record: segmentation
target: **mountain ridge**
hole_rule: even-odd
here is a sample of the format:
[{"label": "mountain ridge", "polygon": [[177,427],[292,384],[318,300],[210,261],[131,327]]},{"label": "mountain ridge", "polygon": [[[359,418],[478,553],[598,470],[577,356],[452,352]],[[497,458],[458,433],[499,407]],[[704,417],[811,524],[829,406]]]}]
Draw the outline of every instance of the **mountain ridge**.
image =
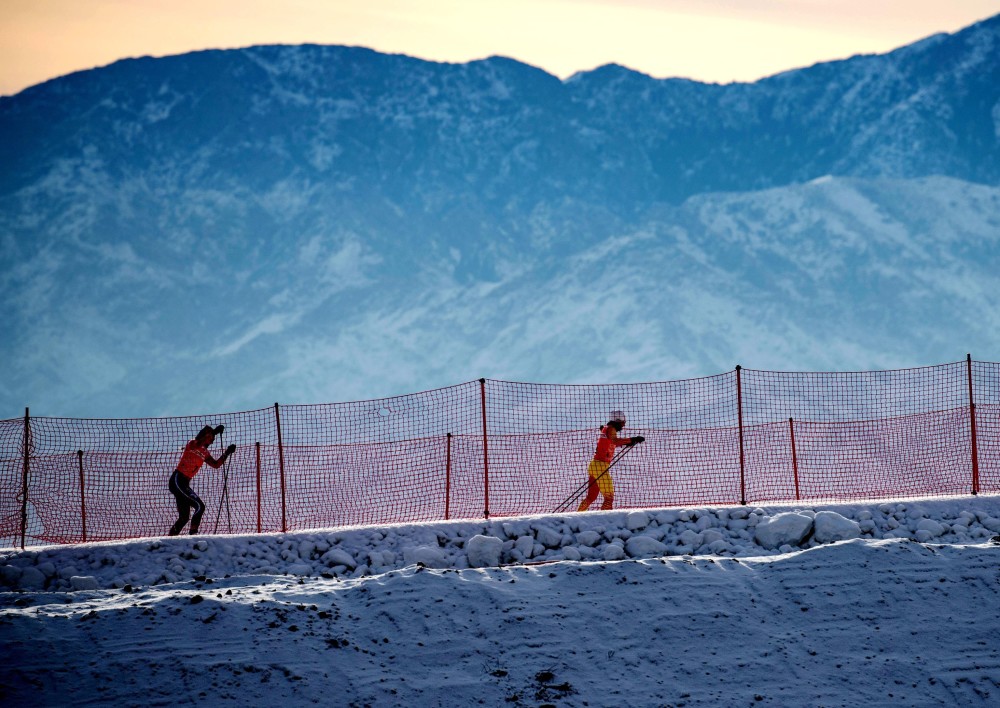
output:
[{"label": "mountain ridge", "polygon": [[[43,99],[94,96],[80,108],[95,118],[117,106],[107,117],[128,146],[155,150],[167,124],[175,123],[190,143],[229,136],[225,108],[293,123],[301,131],[308,122],[347,131],[350,140],[368,145],[377,138],[404,160],[420,142],[459,154],[467,144],[450,131],[504,127],[503,138],[526,151],[524,135],[529,133],[552,157],[539,156],[538,172],[551,175],[563,192],[574,187],[583,197],[594,196],[585,185],[574,185],[561,165],[581,155],[581,168],[601,167],[599,158],[580,130],[604,141],[599,146],[651,164],[627,185],[639,199],[677,201],[690,194],[723,189],[755,189],[811,179],[822,174],[917,176],[943,174],[993,184],[1000,178],[995,144],[985,144],[997,121],[988,111],[999,101],[997,37],[1000,15],[952,35],[940,35],[884,55],[862,56],[782,73],[750,84],[704,84],[673,79],[652,79],[630,69],[602,67],[565,81],[516,60],[493,57],[464,64],[442,64],[360,48],[320,45],[264,45],[241,50],[209,50],[161,59],[134,59],[47,82],[0,102],[0,129],[19,138],[41,133],[26,152],[37,157],[42,139],[50,147],[61,142],[58,132],[18,129],[16,104],[29,103],[33,120],[39,109],[53,110]],[[923,165],[912,155],[897,155],[901,145],[884,130],[867,130],[871,121],[887,121],[907,130],[906,139],[922,141]],[[26,161],[14,142],[0,157],[19,175]],[[718,162],[697,179],[684,179],[682,166],[706,160]],[[824,151],[841,156],[839,160],[823,159],[824,149],[813,143],[836,136],[850,142]],[[50,125],[73,121],[78,113],[67,107],[65,113],[45,116]],[[417,130],[426,122],[426,134],[407,139],[414,131],[391,123],[400,114]],[[741,157],[734,144],[747,151],[748,134],[767,139],[757,149]],[[275,125],[249,122],[262,137],[282,134]],[[733,182],[725,172],[743,175],[752,161],[757,180]],[[377,129],[366,131],[352,122],[363,116],[374,120]],[[960,136],[971,130],[978,138],[965,147]],[[113,86],[121,80],[134,96],[123,96]],[[477,167],[472,155],[464,154],[460,166]],[[737,153],[727,162],[712,146]],[[4,194],[17,188],[8,179],[0,182]],[[943,90],[933,103],[922,92]],[[962,112],[949,107],[948,99],[962,101]],[[878,165],[864,157],[873,152],[883,157]],[[172,88],[187,74],[189,88]],[[599,195],[624,197],[605,187]],[[444,172],[456,165],[433,161]],[[483,174],[477,181],[489,190],[489,179]],[[957,130],[958,115],[969,116]],[[847,79],[832,83],[831,73]],[[926,87],[925,75],[938,83]],[[164,97],[177,92],[175,104]],[[69,147],[87,138],[85,131]],[[941,71],[942,62],[955,71]],[[425,152],[413,157],[434,158]]]},{"label": "mountain ridge", "polygon": [[[607,67],[563,80],[505,57],[446,65],[354,47],[272,46],[123,61],[0,98],[0,205],[0,294],[8,304],[0,329],[11,376],[0,382],[0,404],[88,416],[257,408],[274,400],[316,402],[404,393],[481,377],[568,382],[686,378],[745,365],[780,369],[900,367],[933,363],[1000,348],[990,312],[1000,224],[1000,63],[998,18],[885,55],[832,62],[747,84],[702,84]],[[600,325],[609,311],[628,306],[646,314],[615,320],[615,330]]]}]

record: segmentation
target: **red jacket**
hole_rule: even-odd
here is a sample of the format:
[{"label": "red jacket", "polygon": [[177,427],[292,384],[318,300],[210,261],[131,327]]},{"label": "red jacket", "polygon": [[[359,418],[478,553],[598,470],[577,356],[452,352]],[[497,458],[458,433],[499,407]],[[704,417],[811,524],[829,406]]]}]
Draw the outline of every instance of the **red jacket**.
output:
[{"label": "red jacket", "polygon": [[611,463],[616,447],[632,444],[632,438],[612,438],[608,436],[608,426],[601,427],[601,434],[597,443],[597,448],[593,459],[599,461]]},{"label": "red jacket", "polygon": [[179,472],[189,479],[193,478],[202,466],[210,456],[208,449],[195,440],[191,440],[186,446],[179,462],[176,468]]}]

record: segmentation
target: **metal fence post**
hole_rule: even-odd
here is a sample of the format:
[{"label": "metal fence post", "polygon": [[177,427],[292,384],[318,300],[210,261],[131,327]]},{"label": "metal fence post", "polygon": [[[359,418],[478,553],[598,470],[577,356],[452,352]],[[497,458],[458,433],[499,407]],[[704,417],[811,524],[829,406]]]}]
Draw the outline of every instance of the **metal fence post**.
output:
[{"label": "metal fence post", "polygon": [[452,433],[448,432],[446,442],[446,470],[445,489],[446,493],[445,506],[445,520],[450,520],[450,502],[451,480],[451,459]]},{"label": "metal fence post", "polygon": [[979,472],[978,451],[975,406],[973,394],[972,363],[970,352],[967,356],[967,369],[969,400],[972,462],[972,495],[977,495],[979,491]]},{"label": "metal fence post", "polygon": [[488,452],[486,396],[485,387],[486,378],[480,378],[482,421],[483,449],[484,459],[484,488],[485,518],[489,519],[490,514],[489,501],[489,475]]},{"label": "metal fence post", "polygon": [[798,469],[796,448],[794,430],[793,418],[789,417],[789,423],[793,471],[796,499],[798,502],[800,499],[800,493]]},{"label": "metal fence post", "polygon": [[735,369],[736,375],[737,403],[739,435],[740,488],[740,503],[746,506],[745,477],[744,429],[743,420],[742,405],[741,366],[737,365]]},{"label": "metal fence post", "polygon": [[85,496],[85,486],[83,460],[83,450],[77,450],[79,474],[80,497],[81,503],[81,514],[82,536],[82,542],[87,543],[87,526]]},{"label": "metal fence post", "polygon": [[261,475],[261,444],[259,441],[255,443],[256,453],[256,509],[257,533],[262,533],[262,515],[261,508],[262,504]]},{"label": "metal fence post", "polygon": [[277,432],[279,460],[280,485],[281,497],[281,529],[283,533],[287,531],[286,516],[286,497],[285,470],[281,427],[280,420],[279,404],[275,402],[275,412]]},{"label": "metal fence post", "polygon": [[29,409],[27,406],[25,410],[23,437],[23,464],[22,487],[21,540],[21,545],[22,551],[25,547],[26,543],[27,510],[28,504],[28,482],[30,466],[30,450],[32,443],[30,425],[30,414]]}]

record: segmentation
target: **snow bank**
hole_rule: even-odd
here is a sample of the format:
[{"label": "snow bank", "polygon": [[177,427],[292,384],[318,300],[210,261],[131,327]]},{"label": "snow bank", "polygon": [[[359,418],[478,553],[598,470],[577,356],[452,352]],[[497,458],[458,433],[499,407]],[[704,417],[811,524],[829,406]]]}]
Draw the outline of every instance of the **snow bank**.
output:
[{"label": "snow bank", "polygon": [[747,557],[785,553],[854,538],[869,540],[904,538],[923,543],[978,544],[1000,533],[1000,496],[974,497],[862,505],[756,508],[738,507],[596,512],[478,521],[463,521],[242,536],[180,537],[3,551],[0,555],[0,587],[15,590],[85,591],[99,588],[152,586],[203,577],[277,575],[330,578],[358,578],[416,565],[438,569],[498,566],[559,561],[604,561],[681,555]]}]

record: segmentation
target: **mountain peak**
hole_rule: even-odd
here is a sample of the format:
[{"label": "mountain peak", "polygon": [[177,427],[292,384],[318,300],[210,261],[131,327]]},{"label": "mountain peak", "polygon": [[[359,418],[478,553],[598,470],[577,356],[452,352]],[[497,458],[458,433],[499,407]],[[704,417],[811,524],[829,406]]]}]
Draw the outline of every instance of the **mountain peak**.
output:
[{"label": "mountain peak", "polygon": [[[12,368],[0,395],[8,410],[60,401],[87,415],[245,405],[252,390],[285,401],[344,400],[492,375],[577,380],[674,372],[733,358],[747,339],[719,351],[716,342],[745,335],[763,308],[788,309],[787,326],[771,329],[775,342],[804,322],[824,323],[799,349],[857,351],[837,330],[852,317],[828,289],[854,289],[871,319],[856,328],[887,333],[875,348],[892,353],[915,331],[925,341],[989,341],[994,328],[939,318],[942,335],[930,336],[923,322],[930,308],[982,317],[981,304],[955,295],[988,292],[995,268],[997,189],[1000,179],[1000,90],[995,20],[958,34],[937,37],[900,52],[828,63],[748,84],[720,85],[656,79],[614,63],[563,80],[501,55],[456,65],[338,45],[271,45],[129,60],[52,81],[0,101],[0,298],[10,304],[0,328],[0,354]],[[650,318],[616,330],[612,343],[593,324],[609,299],[640,302]],[[899,262],[935,274],[939,287],[922,282],[900,299]],[[912,344],[924,362],[945,359],[922,341]],[[872,267],[866,247],[885,255]]]}]

